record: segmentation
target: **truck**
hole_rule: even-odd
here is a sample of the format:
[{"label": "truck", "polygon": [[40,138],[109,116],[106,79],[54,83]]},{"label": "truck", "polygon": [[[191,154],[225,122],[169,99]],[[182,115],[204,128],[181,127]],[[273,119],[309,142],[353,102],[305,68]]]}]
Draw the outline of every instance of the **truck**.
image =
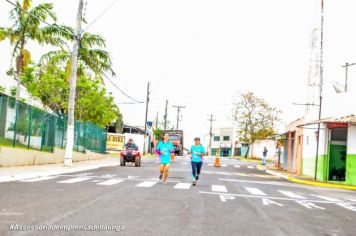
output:
[{"label": "truck", "polygon": [[169,139],[172,143],[174,147],[174,154],[180,156],[184,155],[183,154],[183,130],[164,130],[163,132],[164,134],[167,133],[169,134]]}]

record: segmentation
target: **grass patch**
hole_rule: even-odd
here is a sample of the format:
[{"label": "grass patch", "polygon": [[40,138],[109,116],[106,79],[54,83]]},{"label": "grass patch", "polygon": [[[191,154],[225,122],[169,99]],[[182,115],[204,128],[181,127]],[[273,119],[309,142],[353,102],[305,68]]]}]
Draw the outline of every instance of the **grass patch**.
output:
[{"label": "grass patch", "polygon": [[[0,138],[0,146],[9,147],[13,147],[13,141],[12,139],[8,139],[1,137]],[[23,144],[16,143],[15,146],[15,148],[26,149],[28,150],[41,151],[40,149],[36,149],[31,147],[28,149],[27,145],[23,145]],[[43,146],[42,149],[43,152],[51,152],[53,151],[53,147],[47,146]]]}]

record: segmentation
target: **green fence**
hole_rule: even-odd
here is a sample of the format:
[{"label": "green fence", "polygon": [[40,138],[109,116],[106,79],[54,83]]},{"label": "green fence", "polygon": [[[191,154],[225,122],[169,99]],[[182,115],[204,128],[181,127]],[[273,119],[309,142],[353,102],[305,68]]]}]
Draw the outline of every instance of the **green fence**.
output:
[{"label": "green fence", "polygon": [[[4,94],[0,94],[0,146],[10,146],[14,147],[39,150],[53,152],[54,147],[64,148],[66,144],[66,131],[67,121],[66,117],[51,114],[40,109],[22,102],[19,102],[17,106],[15,99]],[[83,122],[75,121],[75,129],[74,150],[80,152],[87,150],[100,153],[106,153],[106,130],[87,122]]]}]

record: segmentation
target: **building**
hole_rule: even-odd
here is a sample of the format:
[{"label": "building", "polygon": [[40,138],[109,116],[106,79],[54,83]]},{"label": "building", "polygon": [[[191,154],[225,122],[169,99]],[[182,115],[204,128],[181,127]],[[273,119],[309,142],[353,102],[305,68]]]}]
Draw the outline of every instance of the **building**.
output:
[{"label": "building", "polygon": [[315,173],[318,180],[327,182],[328,181],[338,181],[353,185],[356,185],[356,115],[350,115],[345,117],[335,118],[327,118],[302,124],[301,127],[316,130],[318,125],[320,125],[320,132],[319,137],[318,152],[316,152],[317,140],[317,131],[310,137],[306,137],[307,140],[303,146],[303,165],[302,174],[306,176],[314,177]]},{"label": "building", "polygon": [[232,156],[234,155],[235,143],[235,135],[234,128],[232,127],[226,127],[224,128],[219,128],[213,129],[213,133],[211,143],[211,155],[216,155],[218,151],[219,152],[221,157],[222,156]]}]

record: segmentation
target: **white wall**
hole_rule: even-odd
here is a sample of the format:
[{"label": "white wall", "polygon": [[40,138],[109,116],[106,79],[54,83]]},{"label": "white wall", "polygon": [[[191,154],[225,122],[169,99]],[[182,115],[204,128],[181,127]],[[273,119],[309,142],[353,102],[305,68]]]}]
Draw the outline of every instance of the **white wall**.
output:
[{"label": "white wall", "polygon": [[347,146],[347,154],[356,154],[356,126],[350,126],[348,129]]},{"label": "white wall", "polygon": [[256,141],[255,141],[250,149],[249,154],[249,156],[253,155],[253,157],[262,159],[264,147],[266,147],[268,151],[267,154],[267,159],[272,160],[276,160],[277,157],[278,159],[276,152],[277,151],[276,148],[277,144],[276,141],[272,140],[258,140]]}]

